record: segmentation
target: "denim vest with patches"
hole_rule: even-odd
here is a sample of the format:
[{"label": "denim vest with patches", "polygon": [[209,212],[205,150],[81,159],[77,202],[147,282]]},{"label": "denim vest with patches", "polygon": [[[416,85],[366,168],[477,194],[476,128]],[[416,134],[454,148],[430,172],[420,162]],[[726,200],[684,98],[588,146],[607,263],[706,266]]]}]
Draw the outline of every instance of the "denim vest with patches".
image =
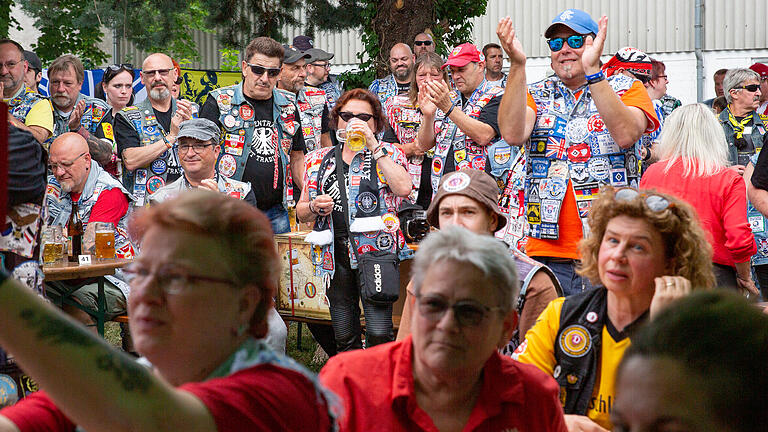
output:
[{"label": "denim vest with patches", "polygon": [[[74,106],[76,107],[81,100],[85,100],[86,104],[85,109],[80,120],[80,125],[91,133],[95,132],[110,108],[108,104],[103,100],[85,95],[79,93]],[[62,134],[70,131],[69,120],[71,113],[65,117],[54,107],[53,111],[54,123],[54,128],[53,135],[49,140],[51,141]]]},{"label": "denim vest with patches", "polygon": [[[460,170],[466,168],[474,168],[482,171],[485,169],[488,146],[480,146],[471,139],[448,117],[439,109],[435,121],[435,154],[432,162],[431,179],[433,190],[433,197],[437,193],[440,179],[445,173],[445,162],[451,153],[455,162],[455,170]],[[465,114],[474,119],[478,118],[481,111],[493,97],[502,95],[505,91],[500,87],[492,85],[484,79],[481,84],[475,89],[462,110]],[[456,104],[461,104],[461,99],[457,92],[452,98]]]},{"label": "denim vest with patches", "polygon": [[[214,90],[209,93],[209,97],[215,98],[220,114],[219,120],[222,128],[222,148],[217,165],[218,174],[241,181],[250,153],[249,149],[254,139],[255,121],[255,110],[246,100],[242,90],[242,82],[235,85]],[[283,184],[277,186],[283,188],[283,206],[287,209],[290,202],[294,201],[292,176],[290,168],[290,154],[292,146],[293,137],[301,126],[297,113],[296,94],[275,88],[273,92],[272,141],[279,155],[283,170]]]},{"label": "denim vest with patches", "polygon": [[[130,202],[133,198],[121,183],[100,167],[98,163],[92,160],[91,167],[85,186],[78,201],[78,214],[85,228],[88,223],[92,210],[102,192],[116,188],[125,194]],[[53,176],[49,176],[45,199],[46,211],[46,225],[67,226],[72,208],[72,200],[70,194],[62,192],[60,184]],[[115,241],[116,257],[132,259],[137,253],[128,236],[127,222],[131,213],[130,208],[119,221],[115,229]]]},{"label": "denim vest with patches", "polygon": [[[593,199],[597,197],[601,187],[609,184],[615,187],[631,186],[637,187],[639,179],[638,149],[636,145],[624,150],[612,138],[593,100],[589,87],[585,85],[573,91],[566,87],[558,77],[554,76],[528,86],[528,90],[537,107],[536,122],[530,138],[526,145],[525,213],[529,228],[528,236],[539,239],[559,239],[559,217],[570,179],[582,225],[584,236],[588,233],[587,218]],[[607,80],[619,97],[631,88],[634,79],[617,73]]]},{"label": "denim vest with patches", "polygon": [[[747,208],[747,215],[757,247],[757,252],[751,257],[751,265],[763,265],[768,264],[768,231],[768,219],[754,207],[750,200],[748,201]],[[749,160],[756,167],[760,149]]]},{"label": "denim vest with patches", "polygon": [[309,87],[305,86],[299,92],[297,96],[298,107],[300,115],[300,119],[307,152],[313,151],[321,147],[322,121],[322,116],[326,102],[326,96],[325,91],[314,87]]},{"label": "denim vest with patches", "polygon": [[740,150],[735,146],[736,134],[734,127],[729,120],[729,106],[718,115],[718,119],[723,127],[728,145],[728,150],[729,160],[732,165],[747,165],[749,158],[761,149],[763,145],[763,137],[766,132],[766,122],[768,122],[768,116],[761,115],[754,111],[752,112],[753,116],[752,129],[748,139],[752,146],[751,148],[744,150]]},{"label": "denim vest with patches", "polygon": [[18,120],[23,123],[32,107],[39,101],[44,99],[43,97],[27,87],[23,85],[15,95],[8,100],[9,109],[9,113]]},{"label": "denim vest with patches", "polygon": [[388,99],[398,94],[398,86],[393,74],[386,76],[386,77],[374,80],[368,88],[372,93],[376,95],[383,107]]},{"label": "denim vest with patches", "polygon": [[[145,168],[138,168],[133,171],[123,170],[123,184],[135,196],[135,206],[143,206],[148,201],[148,197],[167,184],[169,173],[178,176],[182,174],[182,169],[176,153],[173,149],[168,149],[162,153]],[[133,106],[126,107],[117,114],[124,117],[137,133],[142,147],[151,145],[161,141],[166,141],[166,136],[170,131],[165,131],[157,119],[149,98]],[[177,108],[177,102],[175,98],[171,98],[171,104],[170,115],[174,114]],[[197,109],[198,105],[194,104],[193,111]]]}]

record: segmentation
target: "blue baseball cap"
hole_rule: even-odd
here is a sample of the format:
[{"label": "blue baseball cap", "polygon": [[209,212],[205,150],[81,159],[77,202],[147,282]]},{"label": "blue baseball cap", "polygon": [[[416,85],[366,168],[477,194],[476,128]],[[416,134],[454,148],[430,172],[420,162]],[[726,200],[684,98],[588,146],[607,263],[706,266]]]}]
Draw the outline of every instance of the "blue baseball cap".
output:
[{"label": "blue baseball cap", "polygon": [[596,35],[599,30],[598,24],[593,20],[589,14],[584,11],[577,9],[566,9],[554,18],[544,34],[545,38],[551,38],[553,30],[558,24],[564,25],[570,28],[578,34],[587,34],[592,33]]}]

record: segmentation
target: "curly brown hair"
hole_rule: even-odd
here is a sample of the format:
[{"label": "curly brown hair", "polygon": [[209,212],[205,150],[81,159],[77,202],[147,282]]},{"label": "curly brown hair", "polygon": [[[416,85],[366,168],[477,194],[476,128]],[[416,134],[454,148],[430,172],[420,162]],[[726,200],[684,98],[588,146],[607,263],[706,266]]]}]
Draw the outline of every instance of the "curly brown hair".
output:
[{"label": "curly brown hair", "polygon": [[[588,218],[591,233],[582,240],[579,247],[583,263],[577,273],[588,278],[594,284],[600,284],[598,269],[598,255],[608,222],[618,216],[626,216],[645,220],[659,232],[664,243],[665,257],[672,262],[672,275],[685,277],[690,281],[693,289],[708,289],[715,286],[715,279],[712,262],[712,249],[692,207],[688,204],[670,195],[650,190],[641,190],[639,195],[630,200],[618,200],[614,198],[617,190],[609,186],[604,189],[593,203]],[[666,209],[659,211],[650,210],[645,199],[650,195],[655,195],[665,198],[670,204]]]},{"label": "curly brown hair", "polygon": [[335,130],[338,128],[339,114],[345,106],[351,100],[358,100],[366,102],[370,105],[376,126],[374,133],[380,133],[384,131],[387,121],[384,115],[382,107],[378,97],[366,89],[356,88],[343,93],[330,113],[329,118],[330,129]]}]

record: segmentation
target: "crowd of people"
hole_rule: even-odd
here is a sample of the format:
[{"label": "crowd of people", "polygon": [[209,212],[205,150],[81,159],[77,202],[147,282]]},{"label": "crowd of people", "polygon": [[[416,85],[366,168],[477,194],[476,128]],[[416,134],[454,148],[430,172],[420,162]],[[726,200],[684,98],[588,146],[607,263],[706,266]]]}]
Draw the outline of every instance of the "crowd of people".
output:
[{"label": "crowd of people", "polygon": [[[299,35],[287,46],[267,37],[255,37],[244,49],[240,83],[212,90],[201,105],[179,98],[180,66],[165,53],[152,53],[139,69],[147,99],[135,102],[132,64],[107,65],[98,98],[81,94],[85,68],[76,56],[64,54],[47,66],[50,99],[38,94],[43,63],[14,40],[0,39],[0,91],[8,107],[9,203],[5,229],[0,234],[0,366],[18,363],[42,388],[0,411],[0,431],[147,430],[441,430],[634,431],[654,429],[752,431],[768,423],[768,413],[762,408],[768,376],[760,367],[768,358],[768,319],[752,302],[768,298],[768,156],[760,151],[767,139],[768,65],[716,71],[716,99],[684,106],[668,93],[665,64],[630,46],[601,62],[609,18],[594,19],[581,9],[567,9],[556,16],[543,34],[551,52],[551,74],[530,84],[518,24],[504,17],[497,27],[498,42],[480,48],[467,41],[442,58],[429,31],[394,45],[389,52],[389,75],[347,92],[329,70],[334,55],[314,47],[312,39]],[[304,222],[313,273],[323,281],[332,325],[310,324],[311,334],[330,358],[318,376],[285,355],[287,327],[274,306],[281,268],[273,236],[290,232]],[[94,253],[96,222],[113,224],[116,256],[132,261],[107,279],[103,290],[108,316],[129,315],[121,352],[91,332],[100,289],[90,278],[48,285],[42,271],[42,232],[80,219],[83,225],[82,254]],[[398,327],[392,317],[402,279],[409,279]],[[399,262],[412,259],[412,274],[401,276]]]}]

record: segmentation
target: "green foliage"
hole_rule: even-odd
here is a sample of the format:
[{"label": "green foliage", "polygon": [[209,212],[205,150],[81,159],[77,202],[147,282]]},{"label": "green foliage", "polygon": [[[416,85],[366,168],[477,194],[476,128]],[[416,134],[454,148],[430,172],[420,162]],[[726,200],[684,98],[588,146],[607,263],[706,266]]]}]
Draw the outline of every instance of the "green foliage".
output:
[{"label": "green foliage", "polygon": [[302,0],[200,0],[201,5],[209,11],[206,22],[211,27],[219,30],[219,40],[226,48],[244,48],[251,39],[260,36],[268,36],[279,41],[286,41],[281,30],[287,25],[299,25],[293,13],[302,4]]},{"label": "green foliage", "polygon": [[11,0],[0,0],[0,38],[7,38],[9,34],[10,29],[12,28],[17,30],[21,30],[19,23],[11,14],[11,7],[14,2]]},{"label": "green foliage", "polygon": [[219,50],[221,57],[220,69],[227,71],[236,71],[240,70],[240,51],[236,49],[227,48],[223,48]]}]

